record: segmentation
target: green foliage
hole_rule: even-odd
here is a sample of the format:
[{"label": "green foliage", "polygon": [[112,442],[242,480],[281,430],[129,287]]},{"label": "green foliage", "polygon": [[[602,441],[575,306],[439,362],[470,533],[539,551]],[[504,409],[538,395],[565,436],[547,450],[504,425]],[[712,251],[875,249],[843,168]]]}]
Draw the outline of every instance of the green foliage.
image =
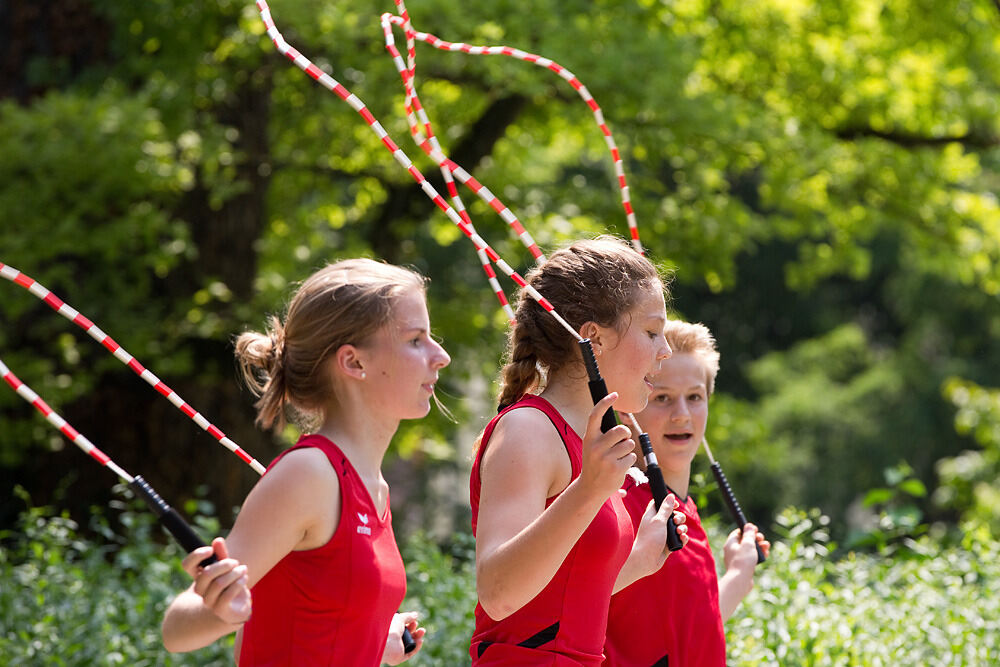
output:
[{"label": "green foliage", "polygon": [[888,486],[869,490],[863,499],[863,507],[872,512],[873,525],[865,527],[856,534],[848,536],[847,546],[851,548],[874,547],[883,555],[890,556],[900,547],[913,548],[913,538],[926,532],[927,527],[923,523],[923,513],[914,501],[927,495],[926,486],[912,475],[913,469],[904,462],[883,471]]},{"label": "green foliage", "polygon": [[[861,326],[853,323],[838,326],[826,334],[800,343],[785,351],[772,352],[748,365],[747,372],[761,399],[750,405],[714,398],[712,421],[731,423],[749,419],[754,428],[713,426],[708,435],[721,434],[713,445],[733,431],[732,442],[721,448],[719,459],[753,483],[752,497],[771,496],[772,507],[796,504],[817,505],[841,524],[851,503],[883,482],[882,473],[903,459],[913,466],[913,485],[922,484],[931,477],[934,461],[956,449],[954,432],[948,428],[939,436],[938,417],[926,407],[937,390],[943,369],[925,366],[918,372],[910,351],[887,348],[870,338]],[[761,479],[769,483],[769,489],[761,489]]]},{"label": "green foliage", "polygon": [[474,623],[474,611],[477,601],[475,582],[475,541],[469,532],[455,533],[444,545],[436,543],[423,534],[416,534],[400,547],[407,571],[407,597],[402,606],[403,610],[417,610],[421,612],[421,624],[428,631],[419,658],[413,660],[413,664],[442,665],[460,665],[469,663],[469,649]]},{"label": "green foliage", "polygon": [[50,508],[29,508],[22,514],[16,535],[6,535],[0,558],[0,653],[7,664],[56,665],[212,665],[220,667],[232,664],[232,638],[191,654],[172,656],[163,649],[158,626],[170,598],[190,582],[179,566],[180,552],[172,543],[162,547],[154,537],[161,531],[151,514],[131,508],[116,512],[115,519],[126,532],[125,536],[116,535],[100,511],[95,510],[91,529],[105,539],[103,543],[85,536],[76,522]]},{"label": "green foliage", "polygon": [[[726,626],[730,665],[834,666],[943,665],[984,666],[996,662],[1000,629],[1000,554],[995,536],[980,528],[968,532],[954,545],[928,534],[914,540],[910,549],[887,555],[850,552],[836,560],[828,529],[830,520],[819,512],[788,509],[777,516],[769,561],[758,569],[753,590]],[[48,509],[30,508],[22,514],[18,536],[7,536],[0,558],[0,653],[12,664],[77,665],[231,665],[231,638],[192,654],[172,656],[160,646],[159,623],[168,598],[186,585],[186,577],[177,564],[180,556],[175,545],[159,546],[153,538],[155,522],[148,513],[125,510],[115,514],[127,532],[120,537],[98,511],[92,527],[101,537],[85,537],[74,522]],[[429,638],[413,665],[467,665],[475,602],[474,541],[467,533],[458,533],[442,546],[419,534],[401,546],[408,574],[408,597],[402,608],[420,610]],[[705,519],[713,544],[722,545],[727,529],[713,515]],[[211,532],[215,527],[202,517],[203,528]]]},{"label": "green foliage", "polygon": [[1000,476],[1000,390],[984,388],[974,383],[953,378],[944,385],[944,395],[956,406],[955,427],[959,433],[972,435],[981,448],[980,450],[967,450],[957,456],[940,460],[937,468],[942,484],[934,493],[935,499],[945,506],[961,510],[965,519],[975,524],[986,526],[995,533],[1000,531],[1000,495],[996,483]]},{"label": "green foliage", "polygon": [[1000,584],[997,541],[987,533],[969,534],[958,544],[949,546],[934,535],[914,540],[911,552],[897,552],[894,558],[852,552],[839,559],[831,559],[824,517],[817,512],[786,510],[778,516],[768,563],[758,568],[754,589],[727,624],[728,663],[735,666],[845,666],[870,667],[938,665],[981,666],[995,664],[1000,655],[1000,598],[996,593]]}]

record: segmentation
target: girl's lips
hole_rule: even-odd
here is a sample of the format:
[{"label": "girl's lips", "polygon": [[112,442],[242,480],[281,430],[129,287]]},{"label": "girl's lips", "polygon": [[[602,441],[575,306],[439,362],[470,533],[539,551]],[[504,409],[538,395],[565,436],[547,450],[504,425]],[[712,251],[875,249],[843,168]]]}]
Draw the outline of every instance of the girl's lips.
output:
[{"label": "girl's lips", "polygon": [[683,443],[691,439],[693,434],[689,433],[678,433],[676,434],[665,434],[665,437],[672,442],[679,443]]}]

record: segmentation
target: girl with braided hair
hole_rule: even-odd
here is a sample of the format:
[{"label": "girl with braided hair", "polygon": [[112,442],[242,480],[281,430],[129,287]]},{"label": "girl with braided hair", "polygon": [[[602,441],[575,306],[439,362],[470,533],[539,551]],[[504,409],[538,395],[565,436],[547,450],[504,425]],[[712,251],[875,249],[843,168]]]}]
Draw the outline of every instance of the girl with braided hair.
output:
[{"label": "girl with braided hair", "polygon": [[472,526],[476,537],[477,593],[476,623],[470,651],[474,665],[601,665],[608,606],[612,593],[657,570],[666,561],[666,522],[675,504],[671,495],[656,513],[651,502],[636,532],[618,494],[627,471],[636,459],[628,429],[621,425],[601,433],[601,417],[611,405],[624,412],[644,409],[652,386],[648,379],[671,354],[663,335],[665,316],[664,285],[654,266],[618,238],[604,237],[575,243],[557,252],[527,275],[527,280],[583,338],[589,338],[611,393],[594,406],[588,389],[587,375],[578,344],[543,308],[522,291],[508,345],[508,361],[503,370],[499,412],[482,433],[471,473]]},{"label": "girl with braided hair", "polygon": [[[257,422],[260,427],[281,429],[289,412],[307,434],[275,460],[247,497],[228,537],[191,552],[182,563],[195,582],[170,604],[162,624],[164,643],[169,651],[192,651],[236,630],[238,665],[352,665],[368,667],[407,660],[401,637],[409,629],[419,650],[424,632],[413,613],[395,614],[406,593],[405,573],[392,530],[388,487],[381,473],[382,459],[401,420],[421,418],[428,413],[439,370],[451,362],[447,352],[431,337],[422,276],[407,269],[365,259],[351,259],[329,265],[306,279],[293,298],[283,323],[275,317],[267,333],[244,333],[236,340],[236,353],[248,385],[259,397]],[[214,553],[219,560],[202,568],[199,564]]]}]

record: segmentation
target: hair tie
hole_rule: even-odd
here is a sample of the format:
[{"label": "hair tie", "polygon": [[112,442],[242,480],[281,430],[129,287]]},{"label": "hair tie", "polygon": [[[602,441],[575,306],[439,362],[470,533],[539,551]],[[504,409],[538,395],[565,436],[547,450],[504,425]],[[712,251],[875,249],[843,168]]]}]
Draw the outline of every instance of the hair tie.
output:
[{"label": "hair tie", "polygon": [[270,342],[270,348],[266,356],[266,361],[269,372],[272,372],[282,362],[284,354],[285,340],[283,329],[280,328],[280,322],[276,328],[267,334]]}]

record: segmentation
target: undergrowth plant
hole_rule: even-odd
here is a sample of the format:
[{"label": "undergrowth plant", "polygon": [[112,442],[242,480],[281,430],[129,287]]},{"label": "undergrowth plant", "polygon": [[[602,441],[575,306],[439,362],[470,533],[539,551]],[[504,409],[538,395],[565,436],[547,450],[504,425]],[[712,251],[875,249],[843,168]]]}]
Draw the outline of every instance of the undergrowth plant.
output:
[{"label": "undergrowth plant", "polygon": [[[1000,664],[1000,548],[987,527],[981,524],[954,538],[932,532],[899,541],[905,548],[848,552],[829,541],[826,518],[817,511],[786,510],[777,518],[770,558],[758,569],[755,588],[726,625],[729,667],[832,667],[985,666]],[[18,531],[2,536],[0,552],[0,663],[15,665],[134,665],[139,666],[232,665],[232,637],[190,654],[171,655],[161,647],[159,627],[166,604],[189,583],[180,567],[181,549],[164,539],[152,516],[135,505],[113,507],[112,522],[96,509],[87,534],[71,519],[47,507],[24,510]],[[408,576],[408,595],[402,609],[419,609],[428,632],[423,651],[408,664],[450,667],[469,664],[468,650],[476,600],[473,538],[460,532],[441,544],[419,533],[401,545]],[[705,519],[713,544],[720,548],[730,527],[716,515]],[[201,516],[194,521],[203,537],[218,534],[218,522]],[[185,506],[188,517],[211,507]]]}]

